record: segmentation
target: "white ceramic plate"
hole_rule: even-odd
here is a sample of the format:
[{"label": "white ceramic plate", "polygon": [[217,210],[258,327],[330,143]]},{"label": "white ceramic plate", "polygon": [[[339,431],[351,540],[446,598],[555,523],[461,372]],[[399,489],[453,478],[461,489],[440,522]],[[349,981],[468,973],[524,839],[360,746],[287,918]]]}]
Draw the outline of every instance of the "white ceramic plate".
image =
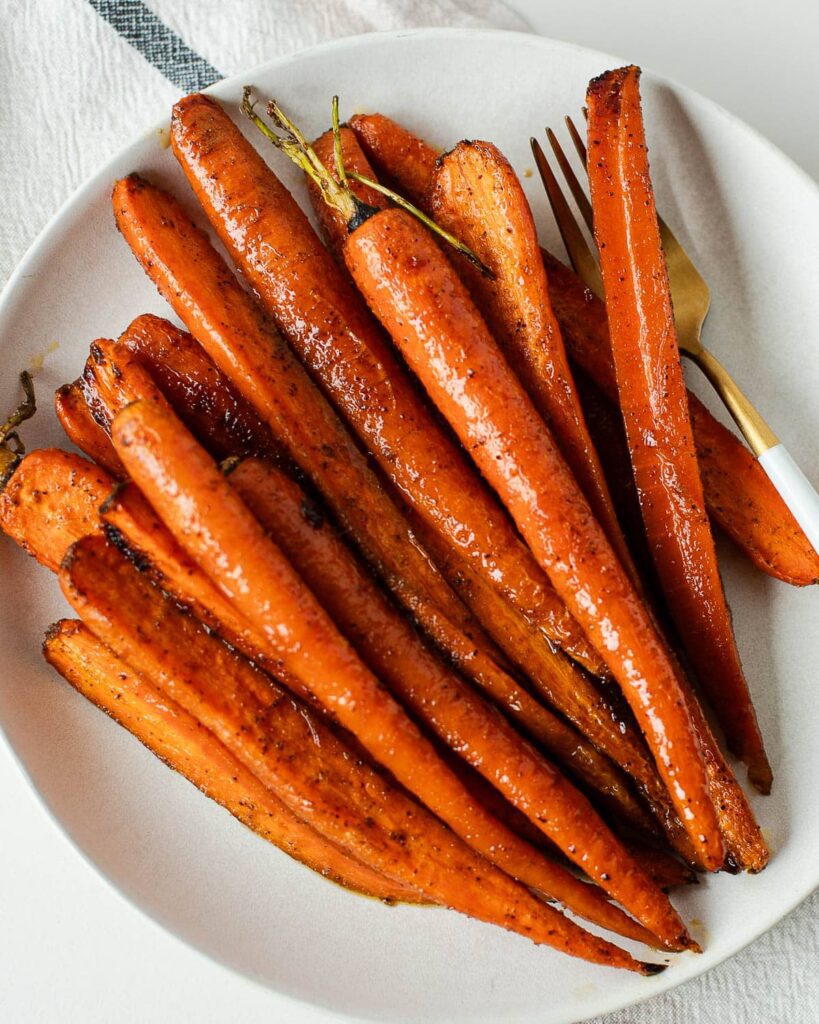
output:
[{"label": "white ceramic plate", "polygon": [[[758,878],[719,876],[674,897],[706,951],[677,958],[667,972],[651,980],[587,965],[450,912],[403,907],[388,909],[325,883],[238,825],[55,678],[38,654],[44,628],[66,611],[53,579],[7,541],[0,544],[3,611],[0,621],[0,722],[23,768],[54,817],[96,868],[129,899],[177,935],[221,962],[285,994],[358,1017],[396,1021],[575,1021],[660,993],[715,965],[768,928],[819,884],[819,821],[814,786],[819,769],[819,696],[812,664],[819,622],[818,595],[776,583],[755,571],[725,546],[723,565],[738,638],[777,777],[772,797],[753,801],[773,850],[772,865]],[[708,278],[715,298],[707,339],[750,391],[814,481],[818,478],[819,323],[816,278],[819,255],[819,196],[814,184],[768,144],[715,105],[649,73],[642,84],[659,206]],[[281,59],[213,89],[234,108],[245,81],[278,98],[312,132],[326,128],[331,93],[340,92],[344,113],[376,109],[395,116],[442,147],[468,136],[495,140],[524,177],[546,245],[558,245],[529,156],[528,138],[581,106],[588,78],[617,63],[615,58],[537,37],[507,33],[443,30],[358,37]],[[134,169],[187,194],[160,126],[146,132],[73,197],[34,245],[3,294],[0,315],[3,372],[0,409],[8,408],[18,395],[13,372],[58,340],[37,380],[43,412],[24,430],[30,446],[63,442],[47,400],[56,386],[77,376],[93,337],[117,335],[139,312],[169,313],[115,231],[108,198],[115,178]],[[295,175],[274,155],[275,168],[304,196]]]}]

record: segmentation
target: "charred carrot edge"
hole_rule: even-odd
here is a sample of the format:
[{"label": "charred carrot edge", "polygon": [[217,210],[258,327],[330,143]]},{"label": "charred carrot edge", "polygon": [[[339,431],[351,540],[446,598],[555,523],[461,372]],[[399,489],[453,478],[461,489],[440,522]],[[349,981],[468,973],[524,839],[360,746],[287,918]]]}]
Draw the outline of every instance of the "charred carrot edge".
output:
[{"label": "charred carrot edge", "polygon": [[[339,412],[409,503],[455,546],[465,549],[498,592],[498,602],[513,597],[521,602],[526,613],[539,615],[538,627],[585,663],[594,672],[603,668],[533,559],[519,542],[506,515],[459,450],[437,424],[358,295],[321,242],[298,204],[224,111],[209,97],[191,96],[176,105],[172,125],[173,149],[212,225],[286,339]],[[256,214],[247,217],[251,201]]]},{"label": "charred carrot edge", "polygon": [[427,232],[402,210],[386,210],[369,217],[349,238],[344,249],[348,268],[368,302],[507,508],[555,587],[603,657],[631,705],[695,850],[708,868],[718,869],[724,861],[724,851],[697,738],[668,652],[578,488],[533,405],[502,356],[466,290]]},{"label": "charred carrot edge", "polygon": [[231,456],[258,455],[278,459],[281,453],[269,430],[192,336],[161,317],[146,314],[137,317],[120,337],[119,342],[137,355],[169,402],[179,413],[188,427],[217,459]]},{"label": "charred carrot edge", "polygon": [[[591,878],[616,877],[616,862],[623,852],[592,809],[546,760],[539,756],[502,716],[432,655],[405,621],[393,609],[366,571],[329,525],[303,516],[304,496],[297,484],[276,468],[254,459],[240,464],[229,476],[231,484],[292,563],[302,578],[375,674],[387,684],[394,696],[501,792],[564,851],[583,850],[582,867]],[[598,893],[581,886],[564,871],[534,872],[526,866],[517,867],[510,857],[505,867],[528,884],[556,898],[577,913],[609,928],[618,924],[599,917],[609,909]],[[551,823],[567,819],[570,805],[574,824],[569,838]],[[588,852],[597,841],[607,845],[599,860],[606,868],[602,872]],[[514,763],[519,777],[513,783],[507,769]],[[594,896],[594,906],[588,907],[588,896]],[[608,894],[620,898],[614,887]],[[621,932],[625,921],[614,929]]]},{"label": "charred carrot edge", "polygon": [[52,571],[56,571],[68,547],[80,537],[100,529],[98,509],[116,485],[116,480],[103,469],[78,455],[54,448],[31,451],[17,467],[0,496],[0,528],[38,561]]},{"label": "charred carrot edge", "polygon": [[[169,410],[143,401],[124,409],[113,422],[113,442],[129,472],[179,542],[248,619],[289,672],[298,677],[396,778],[487,857],[496,860],[509,841],[498,824],[470,801],[469,795],[406,715],[359,660],[281,554],[208,457]],[[658,908],[651,887],[642,895],[652,908],[634,907],[635,917],[641,912],[650,919],[649,928],[665,942],[686,944],[686,935],[669,903]]]},{"label": "charred carrot edge", "polygon": [[668,281],[646,151],[639,90],[639,69],[633,66],[604,74],[591,82],[588,90],[589,180],[618,390],[647,537],[670,611],[689,658],[724,731],[730,749],[748,765],[750,781],[762,792],[770,792],[772,776],[748,686],[742,669],[720,575],[700,479]]},{"label": "charred carrot edge", "polygon": [[398,190],[420,208],[428,212],[429,188],[439,154],[423,140],[386,116],[376,113],[353,116],[348,123],[369,160],[381,174],[397,185]]},{"label": "charred carrot edge", "polygon": [[205,350],[272,430],[289,455],[321,491],[336,516],[379,575],[432,638],[469,675],[477,653],[492,660],[503,658],[471,615],[454,594],[417,541],[397,507],[362,456],[355,442],[287,347],[208,241],[171,197],[136,178],[119,181],[113,197],[118,224],[139,260]]},{"label": "charred carrot edge", "polygon": [[105,431],[94,418],[88,406],[79,380],[59,388],[55,394],[55,413],[69,440],[85,454],[114,477],[118,478],[123,475],[123,469]]},{"label": "charred carrot edge", "polygon": [[[819,559],[787,507],[752,454],[733,433],[716,419],[693,393],[688,390],[688,403],[705,499],[710,516],[753,563],[765,573],[793,585],[802,586],[814,584],[819,580]],[[570,356],[585,370],[611,402],[617,403],[617,389],[605,305],[590,293],[571,270],[544,249],[542,253],[547,270],[554,309],[562,328]]]},{"label": "charred carrot edge", "polygon": [[542,416],[622,564],[640,590],[639,578],[615,512],[612,498],[579,401],[560,330],[551,305],[545,271],[540,254],[534,220],[526,196],[509,162],[492,143],[463,141],[438,161],[431,186],[429,203],[435,220],[465,242],[494,274],[491,279],[457,256],[452,261],[498,343]]},{"label": "charred carrot edge", "polygon": [[62,620],[49,629],[43,648],[45,659],[78,692],[120,724],[170,768],[178,772],[252,831],[322,876],[348,889],[389,902],[426,902],[417,890],[391,881],[339,849],[294,814],[242,764],[227,749],[194,715],[188,713],[144,676],[135,672],[94,636],[86,626],[75,620]]}]

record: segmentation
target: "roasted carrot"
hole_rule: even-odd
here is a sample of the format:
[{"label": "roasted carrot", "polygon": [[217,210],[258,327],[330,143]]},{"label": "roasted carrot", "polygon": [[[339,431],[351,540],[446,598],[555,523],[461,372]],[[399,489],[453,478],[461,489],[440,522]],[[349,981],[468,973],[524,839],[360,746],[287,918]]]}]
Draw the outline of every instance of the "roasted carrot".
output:
[{"label": "roasted carrot", "polygon": [[235,390],[228,379],[216,366],[203,349],[189,334],[162,318],[147,314],[135,319],[119,339],[120,344],[136,354],[162,392],[195,436],[217,458],[255,454],[278,458],[279,451],[271,433],[252,408]]},{"label": "roasted carrot", "polygon": [[424,898],[416,889],[391,881],[331,843],[291,811],[199,721],[147,678],[136,672],[96,638],[86,626],[75,620],[62,620],[49,630],[43,647],[45,659],[81,694],[130,732],[153,753],[254,832],[321,875],[352,890],[390,902],[424,902]]},{"label": "roasted carrot", "polygon": [[85,454],[114,477],[121,477],[123,470],[104,429],[94,418],[84,396],[79,380],[59,388],[55,395],[55,410],[59,421],[70,441]]},{"label": "roasted carrot", "polygon": [[[344,274],[334,262],[294,199],[220,106],[209,97],[193,95],[176,105],[171,129],[174,151],[214,229],[284,336],[344,418],[409,504],[456,548],[468,555],[498,593],[497,601],[510,600],[552,640],[594,672],[603,669],[531,555],[518,540],[506,514],[449,437],[437,424],[379,328]],[[135,214],[139,203],[143,222],[151,213],[144,192],[129,199]]]},{"label": "roasted carrot", "polygon": [[379,172],[396,185],[398,191],[423,210],[428,211],[429,190],[439,153],[424,141],[390,118],[377,114],[354,115],[348,122],[367,157]]},{"label": "roasted carrot", "polygon": [[[206,454],[169,410],[149,402],[136,402],[120,412],[113,424],[113,443],[130,474],[176,538],[261,635],[289,672],[298,677],[396,778],[489,859],[509,863],[509,851],[519,847],[519,841],[471,802],[467,792],[405,713],[358,658],[291,567]],[[657,901],[657,890],[640,875],[627,874],[618,878],[596,878],[607,890],[618,887],[622,904],[661,940],[672,945],[687,945],[690,940],[669,903]],[[551,812],[564,817],[565,833],[556,819],[548,823],[571,856],[569,833],[578,826],[574,811],[553,807]],[[593,864],[600,854],[589,848],[588,857]]]},{"label": "roasted carrot", "polygon": [[[284,704],[286,695],[189,621],[179,620],[179,613],[160,598],[156,590],[138,579],[112,550],[101,551],[99,544],[84,543],[75,548],[64,573],[68,598],[95,631],[132,664],[160,678],[173,680],[171,695],[204,721],[245,763],[271,785],[284,786],[282,799],[323,833],[342,844],[349,830],[364,832],[366,839],[356,839],[352,852],[374,864],[372,831],[383,821],[384,811],[371,804],[362,805],[356,786],[364,793],[374,793],[373,773],[365,766],[346,766],[350,752],[338,753],[339,744],[318,719],[312,721],[304,708],[295,709],[291,700]],[[565,869],[537,857],[542,869],[531,876],[549,896],[564,899],[577,913],[587,909],[595,923],[613,927],[629,937],[656,944],[656,940],[606,901],[601,892],[578,883]],[[316,816],[330,798],[337,800],[350,789],[353,807],[341,814],[333,807],[329,823]],[[379,861],[380,869],[392,877],[405,880],[412,875],[399,874]],[[388,836],[393,836],[401,820],[389,819],[384,826]],[[275,772],[270,781],[258,768],[260,759]],[[207,664],[207,678],[198,678],[196,669]],[[234,732],[225,733],[223,721],[227,715]],[[396,803],[387,787],[383,801]],[[190,685],[195,686],[194,706],[190,707]],[[401,815],[401,809],[393,806],[391,813]],[[356,824],[354,816],[357,811],[363,819]],[[182,696],[176,694],[176,686],[183,686]],[[261,732],[253,725],[262,722]],[[340,833],[335,822],[342,820]],[[374,819],[369,827],[364,819]]]},{"label": "roasted carrot", "polygon": [[667,274],[649,172],[639,93],[639,69],[631,67],[604,74],[590,83],[587,98],[589,110],[589,180],[619,396],[644,523],[654,562],[673,618],[686,651],[724,731],[730,749],[748,765],[749,778],[759,791],[770,792],[772,776],[747,683],[742,669],[718,567],[715,546],[708,521],[689,414]]},{"label": "roasted carrot", "polygon": [[525,391],[505,361],[464,287],[427,231],[403,210],[387,210],[370,217],[350,235],[345,247],[346,264],[368,302],[488,480],[502,498],[536,557],[620,684],[645,735],[688,835],[706,866],[715,870],[723,863],[724,852],[697,739],[668,652]]},{"label": "roasted carrot", "polygon": [[509,616],[485,618],[483,601],[484,585],[467,564],[459,562],[436,547],[433,538],[419,526],[419,533],[445,574],[467,600],[482,620],[489,621],[492,633],[505,634],[518,653],[518,663],[535,693],[548,703],[555,704],[591,741],[596,747],[630,775],[674,849],[688,862],[696,863],[697,859],[650,754],[627,706],[625,714],[613,708],[611,703],[595,686],[587,684],[585,690],[575,690],[575,700],[557,702],[548,669],[555,666],[554,658],[544,665],[537,650],[520,641],[520,623]]},{"label": "roasted carrot", "polygon": [[491,279],[462,257],[454,257],[455,266],[498,343],[547,425],[624,568],[636,583],[639,578],[621,529],[599,458],[589,434],[572,375],[559,326],[551,305],[546,274],[539,248],[534,220],[526,196],[509,162],[492,143],[477,141],[460,143],[437,162],[428,202],[436,221],[469,246],[494,275]]},{"label": "roasted carrot", "polygon": [[470,613],[450,589],[409,528],[397,506],[368,465],[354,441],[285,344],[203,234],[194,225],[172,197],[133,177],[118,182],[113,196],[118,225],[144,267],[201,345],[265,422],[290,457],[322,493],[340,523],[388,587],[435,641],[467,674],[487,672],[501,656]]},{"label": "roasted carrot", "polygon": [[[751,453],[733,433],[716,419],[693,393],[688,391],[688,404],[706,506],[712,519],[761,570],[774,577],[797,586],[809,585],[819,581],[819,558],[767,476]],[[618,395],[605,304],[586,289],[578,277],[562,263],[544,251],[543,255],[549,279],[553,305],[571,358],[584,368],[610,401],[617,403]]]},{"label": "roasted carrot", "polygon": [[[345,635],[377,675],[388,684],[393,693],[446,742],[492,782],[517,806],[519,794],[493,772],[498,746],[509,750],[502,763],[534,754],[502,717],[496,715],[468,686],[433,656],[406,622],[394,611],[365,569],[330,526],[310,513],[304,515],[305,497],[299,486],[280,470],[255,458],[240,463],[229,477],[232,486],[277,543]],[[548,726],[544,745],[589,784],[599,788],[601,776],[609,794],[619,804],[625,803],[626,816],[634,815],[633,802],[622,779],[577,734],[555,718],[544,719],[537,704],[520,688],[512,695],[504,694],[500,704],[524,726],[533,719]],[[485,722],[487,727],[477,732],[477,745],[469,746],[472,728],[465,729],[455,709],[460,708],[474,723]],[[525,774],[536,779],[540,774],[536,757]],[[481,752],[480,744],[492,735],[491,750]]]},{"label": "roasted carrot", "polygon": [[[779,495],[750,452],[733,433],[718,421],[690,391],[688,400],[705,497],[710,515],[751,561],[768,574],[794,585],[808,585],[819,581],[819,555],[813,549]],[[600,387],[615,400],[617,395],[604,304],[588,291],[574,273],[544,250],[543,255],[549,283],[550,298],[571,359],[581,364]],[[349,123],[372,165],[420,208],[429,212],[428,196],[437,158],[436,151],[401,125],[380,114],[354,116]]]},{"label": "roasted carrot", "polygon": [[0,496],[0,528],[47,568],[56,571],[68,547],[80,537],[100,529],[99,508],[116,485],[116,481],[103,469],[80,456],[53,447],[31,451],[17,467]]}]

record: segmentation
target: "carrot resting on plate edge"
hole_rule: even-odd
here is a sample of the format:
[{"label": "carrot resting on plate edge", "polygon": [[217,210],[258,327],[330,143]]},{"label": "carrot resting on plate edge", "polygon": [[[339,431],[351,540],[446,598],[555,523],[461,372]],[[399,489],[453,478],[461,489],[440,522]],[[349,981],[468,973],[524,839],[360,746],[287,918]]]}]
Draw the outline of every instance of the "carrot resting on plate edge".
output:
[{"label": "carrot resting on plate edge", "polygon": [[762,792],[770,792],[772,775],[737,649],[706,511],[688,408],[668,280],[647,159],[639,91],[639,70],[633,67],[607,73],[591,82],[587,93],[590,191],[619,396],[648,543],[671,613],[688,656],[725,733],[729,747],[748,765],[750,781]]}]

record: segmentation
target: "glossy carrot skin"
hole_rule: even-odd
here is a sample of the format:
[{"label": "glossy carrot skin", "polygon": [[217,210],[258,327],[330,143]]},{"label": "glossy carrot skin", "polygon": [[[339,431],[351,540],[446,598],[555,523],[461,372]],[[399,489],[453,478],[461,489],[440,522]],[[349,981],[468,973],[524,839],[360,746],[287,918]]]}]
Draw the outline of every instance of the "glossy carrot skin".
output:
[{"label": "glossy carrot skin", "polygon": [[638,576],[619,524],[598,454],[592,442],[578,397],[559,326],[553,311],[532,213],[522,188],[509,162],[492,143],[463,141],[438,161],[430,192],[430,206],[435,220],[469,246],[495,275],[491,279],[462,257],[453,262],[499,345],[542,416],[622,564],[637,584]]},{"label": "glossy carrot skin", "polygon": [[[814,550],[763,470],[738,438],[710,414],[706,407],[689,391],[688,401],[704,492],[709,514],[757,567],[772,576],[799,587],[819,582],[819,555]],[[606,393],[616,400],[616,388],[604,304],[590,293],[573,272],[544,251],[551,301],[571,359],[579,362]],[[355,116],[349,123],[372,164],[421,209],[429,212],[429,192],[438,154],[434,149],[396,122],[380,114]]]},{"label": "glossy carrot skin", "polygon": [[[492,784],[570,857],[572,848],[585,851],[578,864],[594,880],[602,879],[612,897],[620,895],[604,881],[621,873],[614,865],[624,861],[620,845],[582,796],[495,711],[465,683],[433,656],[406,622],[396,613],[365,570],[329,525],[303,515],[304,496],[297,485],[279,470],[258,460],[247,460],[230,473],[231,484],[291,561],[297,571],[368,665],[406,707]],[[608,911],[596,894],[551,863],[539,876],[525,865],[513,873],[533,887],[556,898],[582,916],[620,932],[626,922],[601,920],[600,913]],[[598,861],[589,853],[595,846],[602,850]]]},{"label": "glossy carrot skin", "polygon": [[[769,575],[796,586],[810,585],[819,580],[819,558],[771,482],[751,453],[734,434],[716,419],[693,393],[688,391],[688,405],[706,506],[711,517],[756,566]],[[587,290],[577,276],[559,261],[544,251],[543,256],[549,279],[553,305],[571,358],[583,367],[612,403],[619,402],[605,305]]]},{"label": "glossy carrot skin", "polygon": [[123,469],[104,429],[94,418],[84,396],[80,382],[76,381],[59,388],[55,394],[55,411],[58,419],[70,441],[91,459],[114,477],[122,477]]},{"label": "glossy carrot skin", "polygon": [[770,792],[772,775],[736,644],[707,515],[691,426],[668,281],[649,172],[639,94],[639,70],[633,67],[607,73],[591,82],[587,95],[589,114],[589,181],[619,396],[646,533],[670,611],[689,658],[718,717],[730,748],[749,766],[749,778],[761,792]]},{"label": "glossy carrot skin", "polygon": [[[457,549],[468,555],[498,593],[497,601],[510,601],[552,640],[594,672],[603,668],[526,547],[521,545],[505,513],[459,450],[436,422],[363,302],[323,245],[295,200],[218,104],[207,96],[190,96],[176,105],[171,134],[175,153],[214,229],[292,348],[407,502]],[[318,147],[325,152],[327,138]]]},{"label": "glossy carrot skin", "polygon": [[344,250],[348,267],[368,302],[507,508],[555,587],[611,669],[633,709],[694,848],[709,869],[718,869],[724,861],[724,851],[698,742],[670,656],[525,391],[502,356],[465,289],[427,231],[402,210],[388,210],[372,216],[350,236]]},{"label": "glossy carrot skin", "polygon": [[120,344],[135,354],[170,403],[194,435],[218,459],[255,454],[277,459],[282,454],[269,429],[197,342],[187,333],[161,317],[145,314],[135,319],[119,339]]},{"label": "glossy carrot skin", "polygon": [[[278,549],[204,452],[170,411],[146,401],[127,406],[114,420],[113,442],[128,471],[175,537],[238,610],[267,641],[267,649],[323,703],[394,776],[474,847],[496,863],[507,863],[509,848],[519,848],[519,840],[476,804],[409,717],[359,659]],[[669,903],[657,914],[650,890],[644,895],[652,908],[634,907],[635,915],[644,909],[652,924],[647,926],[664,941],[683,944],[687,940]]]},{"label": "glossy carrot skin", "polygon": [[424,211],[428,211],[429,190],[438,157],[438,153],[424,141],[390,118],[377,113],[356,115],[350,119],[349,123],[367,157],[377,170],[395,184],[399,192]]},{"label": "glossy carrot skin", "polygon": [[179,204],[169,195],[134,177],[116,183],[114,205],[118,226],[144,268],[201,345],[266,424],[292,460],[323,494],[337,519],[383,581],[441,649],[467,674],[489,671],[499,652],[447,584],[418,542],[398,508],[367,463],[357,445],[280,336],[238,282],[204,234],[195,227]]},{"label": "glossy carrot skin", "polygon": [[126,729],[163,762],[175,770],[250,829],[324,877],[354,891],[390,902],[425,902],[419,891],[389,880],[328,841],[305,822],[296,816],[195,717],[172,700],[147,677],[134,671],[101,642],[80,621],[62,620],[49,630],[43,648],[45,659],[81,694]]},{"label": "glossy carrot skin", "polygon": [[56,571],[68,547],[81,536],[100,530],[99,509],[116,485],[116,480],[104,470],[78,455],[53,448],[31,451],[17,467],[0,495],[0,529],[47,568]]}]

